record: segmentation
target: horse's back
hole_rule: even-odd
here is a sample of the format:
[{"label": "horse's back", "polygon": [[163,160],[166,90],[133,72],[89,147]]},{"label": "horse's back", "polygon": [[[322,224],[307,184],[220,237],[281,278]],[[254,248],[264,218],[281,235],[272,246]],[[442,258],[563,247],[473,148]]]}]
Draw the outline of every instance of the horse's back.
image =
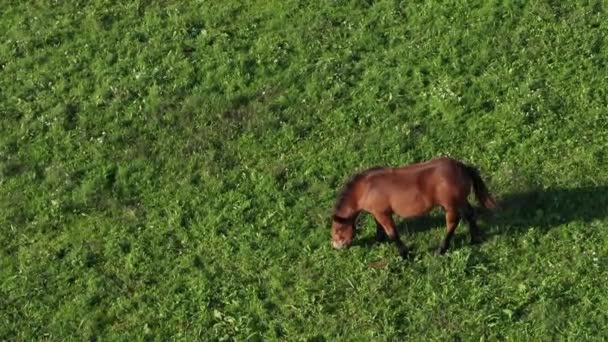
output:
[{"label": "horse's back", "polygon": [[442,157],[425,162],[396,168],[389,168],[369,176],[366,180],[366,195],[362,198],[363,206],[373,211],[391,210],[401,216],[414,216],[424,214],[437,205],[444,207],[459,201],[467,197],[471,186],[469,179],[464,175],[460,162],[448,157]]}]

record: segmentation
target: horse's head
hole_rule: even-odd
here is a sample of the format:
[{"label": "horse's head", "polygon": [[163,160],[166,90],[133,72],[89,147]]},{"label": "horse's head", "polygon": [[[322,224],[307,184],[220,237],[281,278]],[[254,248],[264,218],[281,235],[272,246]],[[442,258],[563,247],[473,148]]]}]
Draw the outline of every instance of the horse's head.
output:
[{"label": "horse's head", "polygon": [[334,215],[331,228],[332,240],[332,246],[336,249],[340,249],[349,247],[352,243],[355,236],[355,218],[344,218]]}]

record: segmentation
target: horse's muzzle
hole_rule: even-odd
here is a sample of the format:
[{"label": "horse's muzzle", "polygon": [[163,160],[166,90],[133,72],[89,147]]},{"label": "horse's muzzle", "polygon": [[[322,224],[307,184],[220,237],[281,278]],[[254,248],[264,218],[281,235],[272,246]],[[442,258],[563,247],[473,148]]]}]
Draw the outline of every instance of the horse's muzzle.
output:
[{"label": "horse's muzzle", "polygon": [[343,249],[349,247],[350,243],[349,243],[345,241],[334,241],[332,240],[331,244],[334,249]]}]

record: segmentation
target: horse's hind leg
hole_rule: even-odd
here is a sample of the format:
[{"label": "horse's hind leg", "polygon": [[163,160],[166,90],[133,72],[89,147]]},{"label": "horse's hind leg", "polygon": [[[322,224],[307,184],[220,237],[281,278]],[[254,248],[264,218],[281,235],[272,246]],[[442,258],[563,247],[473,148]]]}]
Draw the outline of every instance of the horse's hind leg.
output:
[{"label": "horse's hind leg", "polygon": [[442,241],[437,251],[438,254],[444,254],[449,247],[456,228],[460,220],[459,216],[458,211],[453,208],[446,208],[446,222],[447,232],[445,237]]},{"label": "horse's hind leg", "polygon": [[469,231],[471,239],[471,243],[474,244],[481,243],[483,235],[476,222],[476,214],[474,208],[469,204],[471,203],[466,202],[464,207],[462,211],[464,217],[469,227]]},{"label": "horse's hind leg", "polygon": [[378,223],[383,227],[386,234],[390,240],[394,242],[400,255],[404,259],[408,257],[409,253],[408,249],[401,240],[399,236],[398,231],[395,229],[393,220],[390,214],[386,213],[382,214],[377,214],[373,214]]}]

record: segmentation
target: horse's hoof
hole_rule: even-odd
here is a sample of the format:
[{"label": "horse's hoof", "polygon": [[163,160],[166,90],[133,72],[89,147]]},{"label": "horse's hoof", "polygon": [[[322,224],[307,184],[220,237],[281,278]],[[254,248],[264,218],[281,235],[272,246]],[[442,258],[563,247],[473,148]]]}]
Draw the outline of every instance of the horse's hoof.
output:
[{"label": "horse's hoof", "polygon": [[473,245],[481,244],[483,241],[483,237],[480,235],[474,235],[476,236],[472,236],[471,239],[470,243]]},{"label": "horse's hoof", "polygon": [[411,251],[407,248],[401,248],[400,250],[399,248],[399,253],[400,257],[404,260],[410,259],[412,256],[412,255]]},{"label": "horse's hoof", "polygon": [[436,251],[436,255],[440,256],[445,254],[445,253],[447,249],[442,247],[439,247]]}]

